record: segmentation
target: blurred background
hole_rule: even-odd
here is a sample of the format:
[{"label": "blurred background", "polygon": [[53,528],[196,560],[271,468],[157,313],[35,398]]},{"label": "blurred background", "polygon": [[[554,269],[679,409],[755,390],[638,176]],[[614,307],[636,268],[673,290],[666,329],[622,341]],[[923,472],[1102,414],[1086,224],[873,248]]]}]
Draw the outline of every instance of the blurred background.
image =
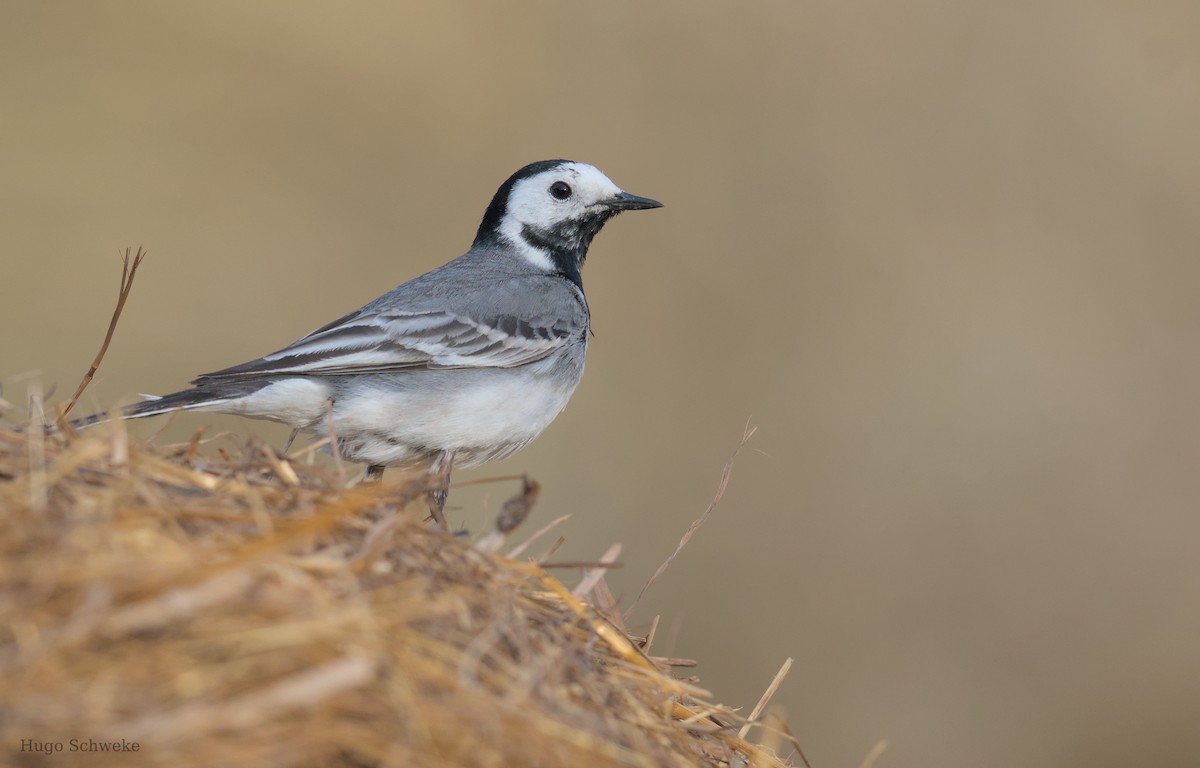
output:
[{"label": "blurred background", "polygon": [[[269,352],[466,249],[495,186],[525,162],[560,156],[594,163],[627,190],[666,201],[664,210],[618,218],[595,242],[584,274],[595,327],[586,377],[569,408],[536,444],[502,464],[457,475],[459,481],[527,471],[545,486],[528,532],[567,512],[565,557],[593,559],[619,540],[625,566],[610,579],[627,604],[708,503],[747,423],[760,428],[739,459],[722,505],[636,608],[635,629],[662,613],[656,651],[700,659],[699,677],[721,702],[750,709],[788,655],[797,661],[776,699],[814,767],[857,766],[880,738],[889,743],[877,766],[1103,766],[1193,764],[1200,758],[1200,300],[1200,6],[1192,2],[958,2],[558,3],[8,2],[0,13],[0,374],[6,399],[22,405],[29,370],[65,400],[97,350],[115,300],[121,248],[143,244],[150,251],[103,369],[78,412],[182,387],[191,377]],[[515,486],[508,482],[451,494],[458,523],[480,531]],[[204,423],[282,442],[284,431],[267,423],[188,415],[169,429],[180,438]]]}]

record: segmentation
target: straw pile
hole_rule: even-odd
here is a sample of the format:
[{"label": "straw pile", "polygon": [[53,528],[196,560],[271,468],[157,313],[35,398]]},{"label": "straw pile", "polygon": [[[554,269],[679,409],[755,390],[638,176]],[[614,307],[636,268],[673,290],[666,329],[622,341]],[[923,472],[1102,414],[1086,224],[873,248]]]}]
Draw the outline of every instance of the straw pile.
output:
[{"label": "straw pile", "polygon": [[[422,766],[780,766],[781,725],[756,730],[771,749],[748,744],[739,715],[704,703],[705,693],[651,656],[650,639],[627,635],[596,566],[573,592],[527,556],[517,558],[498,530],[474,543],[428,526],[422,480],[349,488],[337,472],[251,443],[233,454],[200,443],[158,447],[133,444],[119,423],[74,435],[0,429],[0,708],[0,751],[19,765]],[[518,519],[537,494],[529,483],[504,511]]]}]

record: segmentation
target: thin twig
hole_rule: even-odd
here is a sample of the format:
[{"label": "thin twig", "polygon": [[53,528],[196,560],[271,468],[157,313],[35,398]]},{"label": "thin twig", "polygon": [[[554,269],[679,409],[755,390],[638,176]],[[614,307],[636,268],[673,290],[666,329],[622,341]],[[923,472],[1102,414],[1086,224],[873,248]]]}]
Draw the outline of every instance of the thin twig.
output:
[{"label": "thin twig", "polygon": [[793,664],[793,658],[788,657],[779,670],[759,701],[753,709],[748,719],[739,731],[738,736],[744,738],[766,706],[774,695]]},{"label": "thin twig", "polygon": [[544,562],[554,555],[565,542],[566,538],[562,536],[559,536],[547,551],[542,554],[535,562],[540,563]]},{"label": "thin twig", "polygon": [[600,559],[599,566],[586,571],[582,578],[573,591],[574,596],[579,599],[584,599],[604,576],[606,569],[618,559],[622,546],[618,543],[613,543]]},{"label": "thin twig", "polygon": [[780,726],[793,748],[800,757],[806,768],[812,768],[798,741],[784,721],[780,721]]},{"label": "thin twig", "polygon": [[333,400],[330,398],[325,401],[327,428],[327,435],[330,442],[336,473],[338,480],[339,486],[346,486],[346,471],[342,459],[337,435],[333,409]]},{"label": "thin twig", "polygon": [[455,481],[455,488],[457,489],[473,485],[490,484],[519,480],[527,480],[529,475],[521,474],[492,476],[464,481]]},{"label": "thin twig", "polygon": [[296,486],[300,485],[300,481],[294,470],[286,459],[281,459],[270,446],[263,444],[260,448],[261,453],[271,467],[276,476],[287,485],[292,486]]},{"label": "thin twig", "polygon": [[122,728],[139,739],[173,743],[225,728],[253,728],[283,712],[312,707],[329,698],[360,687],[370,682],[375,674],[375,665],[370,658],[352,654],[315,666],[311,666],[260,689],[223,702],[191,704],[161,714],[151,715],[125,723]]},{"label": "thin twig", "polygon": [[58,421],[61,425],[96,374],[114,335],[116,326],[132,288],[134,278],[141,263],[147,254],[140,245],[131,262],[130,249],[126,248],[123,259],[123,267],[117,303],[112,316],[102,345],[90,367],[83,377],[76,391],[59,414]]},{"label": "thin twig", "polygon": [[46,417],[43,405],[41,379],[35,378],[30,380],[28,387],[30,421],[33,427],[28,430],[27,450],[29,466],[29,486],[31,507],[38,511],[44,510],[48,502],[48,490],[45,445],[45,431]]},{"label": "thin twig", "polygon": [[285,458],[292,460],[298,459],[307,456],[311,457],[312,454],[324,447],[330,445],[335,441],[329,436],[317,439],[287,455]]},{"label": "thin twig", "polygon": [[585,568],[589,569],[594,568],[619,569],[623,567],[623,563],[615,562],[591,561],[562,561],[560,562],[544,562],[539,564],[543,569],[566,568],[576,569],[581,568]]},{"label": "thin twig", "polygon": [[148,631],[168,625],[177,620],[191,616],[204,609],[234,599],[245,592],[254,582],[253,574],[246,569],[237,569],[222,572],[198,584],[173,589],[119,609],[106,618],[99,628],[104,637],[117,638],[132,633]]},{"label": "thin twig", "polygon": [[[630,635],[621,615],[617,598],[613,594],[607,583],[606,579],[602,578],[596,584],[592,591],[597,611],[620,631],[628,635]],[[612,563],[611,567],[619,567],[621,563]]]},{"label": "thin twig", "polygon": [[879,740],[861,763],[860,768],[871,768],[886,749],[888,744],[887,740]]},{"label": "thin twig", "polygon": [[716,508],[722,497],[730,480],[733,467],[738,454],[757,430],[757,426],[751,429],[748,424],[740,443],[724,466],[716,493],[703,514],[692,523],[682,537],[674,552],[663,562],[642,588],[633,602],[625,612],[625,619],[628,621],[634,609],[647,590],[665,571],[699,528],[704,524],[710,515]]},{"label": "thin twig", "polygon": [[661,619],[661,615],[656,615],[651,624],[650,628],[644,641],[640,647],[643,652],[648,654],[656,634]]},{"label": "thin twig", "polygon": [[536,532],[527,540],[510,551],[507,555],[510,559],[514,559],[527,549],[531,544],[543,535],[570,518],[570,513],[559,517],[552,521]]}]

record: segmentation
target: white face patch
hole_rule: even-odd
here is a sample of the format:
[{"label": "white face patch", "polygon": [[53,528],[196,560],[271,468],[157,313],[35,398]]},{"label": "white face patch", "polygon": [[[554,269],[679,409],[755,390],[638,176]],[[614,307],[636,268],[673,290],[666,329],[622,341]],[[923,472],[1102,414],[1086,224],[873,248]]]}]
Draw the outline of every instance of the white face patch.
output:
[{"label": "white face patch", "polygon": [[[510,191],[507,208],[499,226],[499,233],[515,247],[526,259],[539,268],[549,271],[554,267],[548,252],[527,242],[521,233],[526,226],[548,231],[557,224],[566,220],[581,218],[594,206],[621,193],[621,189],[596,168],[588,164],[571,162],[517,182]],[[560,200],[551,190],[552,186],[565,184],[570,193]],[[556,186],[561,196],[563,187]]]}]

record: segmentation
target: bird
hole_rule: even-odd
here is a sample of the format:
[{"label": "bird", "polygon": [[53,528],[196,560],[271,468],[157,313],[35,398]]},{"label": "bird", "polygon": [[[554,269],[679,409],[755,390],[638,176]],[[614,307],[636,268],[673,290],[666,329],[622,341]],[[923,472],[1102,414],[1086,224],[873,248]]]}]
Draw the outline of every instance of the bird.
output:
[{"label": "bird", "polygon": [[[331,426],[341,458],[368,466],[364,478],[379,479],[385,467],[425,466],[441,483],[430,507],[439,522],[452,467],[465,468],[504,458],[535,440],[565,407],[583,376],[591,319],[581,274],[592,240],[610,219],[625,211],[659,208],[663,203],[625,192],[592,164],[558,159],[530,163],[509,176],[491,198],[470,248],[462,255],[403,284],[274,353],[197,377],[189,388],[132,405],[119,414],[121,418],[142,418],[178,411],[218,412],[282,422],[299,431],[327,437]],[[89,416],[76,427],[105,420]]]}]

